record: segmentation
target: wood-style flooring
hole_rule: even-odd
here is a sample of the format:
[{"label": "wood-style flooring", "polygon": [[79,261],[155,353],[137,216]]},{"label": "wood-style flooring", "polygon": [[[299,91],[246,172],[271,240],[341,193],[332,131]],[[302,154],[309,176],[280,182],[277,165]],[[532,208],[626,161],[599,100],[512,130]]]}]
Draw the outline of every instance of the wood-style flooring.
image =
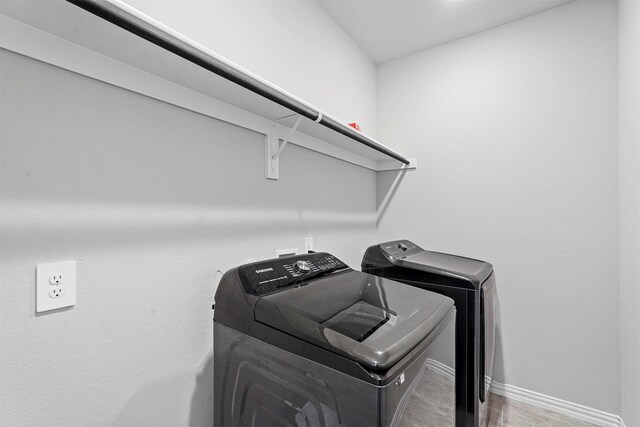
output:
[{"label": "wood-style flooring", "polygon": [[[433,370],[428,366],[425,371],[423,380],[419,382],[404,412],[400,426],[407,427],[442,426],[453,424],[455,399],[453,378],[443,374],[442,372]],[[494,394],[490,394],[489,413],[489,422],[488,427],[598,427],[597,425],[544,409],[510,399]]]},{"label": "wood-style flooring", "polygon": [[597,425],[554,412],[543,409],[497,395],[491,394],[491,403],[489,427],[597,427]]}]

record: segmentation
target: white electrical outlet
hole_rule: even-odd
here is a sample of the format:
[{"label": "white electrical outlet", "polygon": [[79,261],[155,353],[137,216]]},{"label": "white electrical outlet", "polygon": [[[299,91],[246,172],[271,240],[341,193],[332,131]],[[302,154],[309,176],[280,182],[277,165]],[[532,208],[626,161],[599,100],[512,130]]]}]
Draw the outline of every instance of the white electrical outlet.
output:
[{"label": "white electrical outlet", "polygon": [[309,251],[313,251],[314,247],[314,241],[313,237],[305,237],[304,240],[304,253],[309,253]]},{"label": "white electrical outlet", "polygon": [[65,289],[61,286],[54,286],[49,292],[49,296],[52,298],[58,298],[62,296],[65,292]]},{"label": "white electrical outlet", "polygon": [[36,276],[36,312],[42,312],[69,306],[76,305],[76,261],[66,261],[64,262],[43,264],[37,265]]},{"label": "white electrical outlet", "polygon": [[49,277],[49,283],[52,285],[61,285],[63,282],[63,275],[61,274],[54,274]]}]

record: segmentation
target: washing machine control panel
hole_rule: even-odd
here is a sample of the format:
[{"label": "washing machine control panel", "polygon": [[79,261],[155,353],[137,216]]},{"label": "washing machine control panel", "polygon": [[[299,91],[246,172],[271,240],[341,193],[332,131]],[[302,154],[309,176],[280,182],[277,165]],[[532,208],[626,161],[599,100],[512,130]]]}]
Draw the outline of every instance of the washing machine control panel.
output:
[{"label": "washing machine control panel", "polygon": [[411,242],[407,240],[398,240],[381,244],[380,247],[384,253],[388,256],[397,259],[402,259],[406,257],[423,251],[423,249]]},{"label": "washing machine control panel", "polygon": [[298,260],[300,261],[296,261],[293,265],[293,269],[296,273],[305,274],[310,272],[311,270],[312,264],[308,261]]},{"label": "washing machine control panel", "polygon": [[348,266],[332,255],[327,253],[314,253],[275,259],[239,266],[238,271],[239,277],[246,293],[254,295],[262,295],[294,286],[300,286],[309,279],[327,275],[339,270],[348,268]]}]

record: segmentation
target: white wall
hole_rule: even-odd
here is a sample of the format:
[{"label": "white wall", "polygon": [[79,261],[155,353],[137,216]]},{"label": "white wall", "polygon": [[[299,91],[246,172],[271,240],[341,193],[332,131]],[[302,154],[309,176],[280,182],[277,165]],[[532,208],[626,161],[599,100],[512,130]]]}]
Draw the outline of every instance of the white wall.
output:
[{"label": "white wall", "polygon": [[[2,50],[1,160],[0,321],[0,425],[212,425],[212,303],[215,272],[254,259],[272,258],[274,248],[302,247],[303,236],[314,236],[316,249],[329,251],[353,266],[359,266],[360,250],[375,240],[376,173],[291,145],[282,153],[280,181],[264,179],[264,136]],[[351,105],[373,126],[375,103],[374,67],[362,59],[334,25],[318,20],[306,23],[311,32],[269,44],[269,78],[276,83],[289,78],[293,68],[310,70],[309,53],[298,49],[300,43],[320,43],[315,54],[328,59],[337,52],[352,52],[353,56],[339,58],[346,73],[331,78],[363,95],[357,100],[311,78],[291,90],[305,97],[321,86],[322,95],[339,106]],[[45,314],[35,314],[35,265],[69,259],[78,260],[78,304],[73,308]],[[272,5],[295,22],[305,22],[308,7],[288,2]],[[274,41],[282,28],[262,25],[257,33],[265,40]],[[258,2],[253,5],[266,15],[270,6]],[[238,53],[248,50],[249,39],[237,46]],[[328,109],[321,98],[310,100]],[[236,38],[245,30],[238,26]]]},{"label": "white wall", "polygon": [[[488,260],[495,266],[501,304],[496,373],[496,380],[613,413],[619,413],[618,262],[617,45],[617,14],[615,1],[579,1],[378,67],[378,136],[406,154],[419,157],[419,169],[406,174],[379,221],[378,240],[409,238],[423,247]],[[396,174],[390,171],[379,176],[379,204],[384,199]]]},{"label": "white wall", "polygon": [[345,122],[358,122],[363,132],[376,137],[376,121],[375,90],[376,70],[374,64],[316,1],[258,0],[239,1],[233,0],[196,1],[160,0],[125,0],[132,6],[288,91],[304,99]]},{"label": "white wall", "polygon": [[622,416],[627,426],[640,425],[640,372],[639,366],[640,354],[640,278],[638,271],[640,260],[640,2],[633,0],[620,0],[619,5],[619,83],[620,186],[620,255],[621,367]]}]

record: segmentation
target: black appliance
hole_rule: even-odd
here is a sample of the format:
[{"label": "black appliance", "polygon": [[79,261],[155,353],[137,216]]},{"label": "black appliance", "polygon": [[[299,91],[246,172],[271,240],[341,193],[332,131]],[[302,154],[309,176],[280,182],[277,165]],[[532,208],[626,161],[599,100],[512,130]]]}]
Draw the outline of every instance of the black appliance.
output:
[{"label": "black appliance", "polygon": [[227,271],[222,278],[215,297],[214,330],[214,425],[219,426],[453,426],[455,421],[454,365],[455,309],[451,298],[353,270],[329,253],[314,253],[247,264]]},{"label": "black appliance", "polygon": [[457,308],[456,334],[456,426],[487,426],[490,410],[488,395],[491,383],[495,345],[495,313],[497,302],[497,289],[492,265],[486,262],[469,258],[425,250],[407,240],[398,240],[375,245],[368,248],[362,261],[362,271],[382,277],[391,279],[445,295],[453,299]]}]

